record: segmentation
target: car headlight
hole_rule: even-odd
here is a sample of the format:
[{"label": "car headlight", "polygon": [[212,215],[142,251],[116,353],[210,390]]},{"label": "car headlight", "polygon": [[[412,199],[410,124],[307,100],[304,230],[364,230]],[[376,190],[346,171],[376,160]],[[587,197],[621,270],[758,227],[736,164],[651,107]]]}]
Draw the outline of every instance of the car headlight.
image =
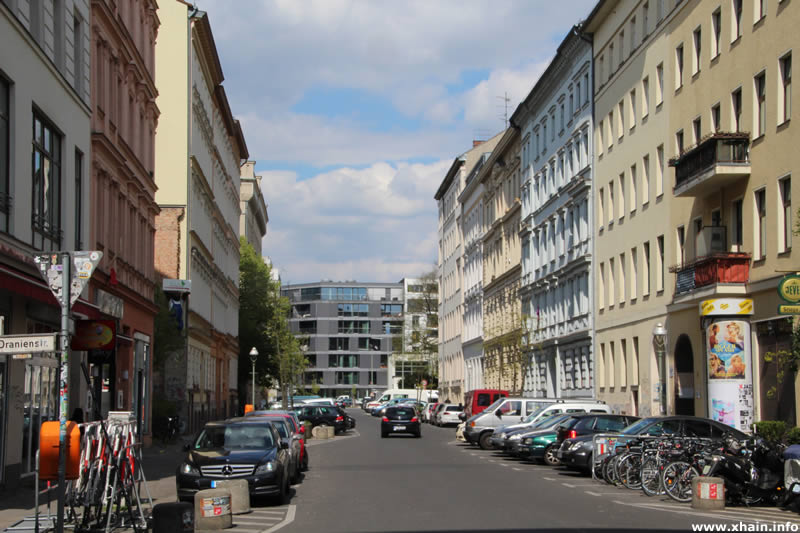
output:
[{"label": "car headlight", "polygon": [[275,471],[276,467],[276,461],[269,461],[265,463],[258,466],[254,474],[266,474]]},{"label": "car headlight", "polygon": [[190,463],[186,462],[183,462],[180,468],[180,471],[184,474],[190,474],[199,475],[199,472],[197,468]]},{"label": "car headlight", "polygon": [[581,447],[583,443],[581,442],[576,442],[572,444],[571,444],[569,448],[569,451],[574,451],[580,448]]},{"label": "car headlight", "polygon": [[509,440],[518,441],[516,440],[521,440],[521,435],[514,435],[510,437],[509,436]]},{"label": "car headlight", "polygon": [[526,445],[531,445],[533,442],[533,438],[528,437],[523,440],[522,443]]}]

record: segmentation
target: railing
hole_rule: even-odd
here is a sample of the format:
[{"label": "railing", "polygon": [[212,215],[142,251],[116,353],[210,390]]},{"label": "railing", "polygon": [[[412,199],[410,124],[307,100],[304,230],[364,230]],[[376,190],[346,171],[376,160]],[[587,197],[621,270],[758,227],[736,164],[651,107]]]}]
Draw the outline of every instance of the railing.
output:
[{"label": "railing", "polygon": [[749,146],[750,142],[748,133],[715,133],[669,162],[670,166],[675,167],[675,185],[676,189],[686,182],[717,164],[724,163],[749,163]]},{"label": "railing", "polygon": [[675,296],[680,295],[702,287],[718,283],[747,283],[749,279],[749,272],[751,257],[749,253],[724,252],[726,253],[716,253],[698,258],[689,263],[671,267],[669,271],[676,274],[676,283]]}]

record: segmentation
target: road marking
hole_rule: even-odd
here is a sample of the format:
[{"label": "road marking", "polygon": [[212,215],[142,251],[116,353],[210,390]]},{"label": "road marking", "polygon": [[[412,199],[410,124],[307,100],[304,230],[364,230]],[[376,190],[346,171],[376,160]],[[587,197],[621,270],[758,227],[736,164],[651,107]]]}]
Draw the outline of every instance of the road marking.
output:
[{"label": "road marking", "polygon": [[510,466],[508,464],[502,463],[501,462],[500,466],[506,467]]},{"label": "road marking", "polygon": [[284,514],[284,510],[276,510],[258,509],[254,509],[252,514],[275,514],[282,515]]},{"label": "road marking", "polygon": [[556,478],[549,477],[543,476],[543,479],[551,481],[556,481]]},{"label": "road marking", "polygon": [[515,467],[514,469],[513,467],[513,470],[521,472],[522,471],[524,470],[522,469],[520,469]]},{"label": "road marking", "polygon": [[603,495],[601,493],[597,493],[592,491],[583,491],[587,494],[599,497]]},{"label": "road marking", "polygon": [[616,504],[631,506],[645,509],[676,513],[685,515],[703,517],[733,521],[768,522],[786,522],[789,517],[782,515],[773,517],[757,518],[752,517],[753,509],[737,511],[732,509],[727,509],[712,513],[706,513],[691,509],[686,509],[670,504],[644,503],[630,503],[617,500],[613,500]]},{"label": "road marking", "polygon": [[575,488],[576,486],[576,485],[568,483],[562,483],[563,486],[570,488]]},{"label": "road marking", "polygon": [[263,533],[272,533],[293,522],[295,517],[296,505],[289,505],[287,510],[286,517],[282,521],[268,529],[263,531]]}]

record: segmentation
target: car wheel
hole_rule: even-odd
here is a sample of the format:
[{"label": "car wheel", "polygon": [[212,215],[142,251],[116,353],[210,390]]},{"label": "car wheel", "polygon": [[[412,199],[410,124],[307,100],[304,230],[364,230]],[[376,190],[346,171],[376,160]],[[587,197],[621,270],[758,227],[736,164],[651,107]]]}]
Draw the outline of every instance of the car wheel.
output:
[{"label": "car wheel", "polygon": [[381,438],[385,438],[387,437],[387,433],[385,432],[381,432]]},{"label": "car wheel", "polygon": [[479,444],[482,450],[489,450],[493,448],[490,442],[491,434],[492,433],[486,432],[481,434],[479,440]]},{"label": "car wheel", "polygon": [[288,473],[284,478],[281,487],[280,491],[275,498],[275,503],[280,506],[285,505],[289,503],[289,497],[290,485],[288,477]]},{"label": "car wheel", "polygon": [[301,480],[302,475],[301,472],[301,465],[299,460],[299,458],[297,462],[296,462],[294,474],[291,480],[292,485],[293,484],[298,484]]},{"label": "car wheel", "polygon": [[414,434],[415,439],[416,438],[420,438],[421,436],[421,431],[419,431]]},{"label": "car wheel", "polygon": [[550,466],[559,466],[560,462],[556,455],[558,446],[556,443],[550,443],[545,449],[543,459],[545,463]]}]

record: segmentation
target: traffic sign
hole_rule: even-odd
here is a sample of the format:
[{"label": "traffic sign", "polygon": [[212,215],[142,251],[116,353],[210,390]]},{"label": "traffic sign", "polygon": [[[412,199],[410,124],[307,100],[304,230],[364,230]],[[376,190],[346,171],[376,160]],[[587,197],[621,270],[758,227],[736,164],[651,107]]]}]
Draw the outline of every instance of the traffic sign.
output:
[{"label": "traffic sign", "polygon": [[73,264],[71,269],[70,306],[77,300],[97,265],[103,256],[101,251],[76,251],[68,254],[56,252],[51,254],[38,254],[33,257],[39,268],[40,272],[52,292],[63,308],[68,305],[63,296],[63,278],[62,273],[64,269],[63,259],[70,256]]},{"label": "traffic sign", "polygon": [[53,352],[57,350],[56,337],[54,332],[49,334],[17,335],[8,335],[0,336],[0,354],[8,354]]}]

